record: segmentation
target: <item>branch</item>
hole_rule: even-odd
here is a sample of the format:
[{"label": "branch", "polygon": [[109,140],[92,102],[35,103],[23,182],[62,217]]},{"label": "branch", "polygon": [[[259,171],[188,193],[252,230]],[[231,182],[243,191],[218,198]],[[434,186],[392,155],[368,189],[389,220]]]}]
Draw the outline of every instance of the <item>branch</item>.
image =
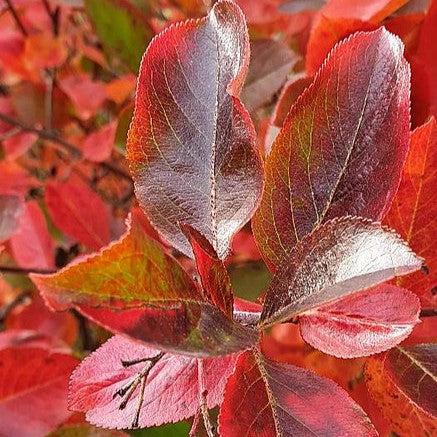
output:
[{"label": "branch", "polygon": [[19,305],[25,302],[30,296],[30,292],[28,291],[23,291],[15,297],[12,301],[0,308],[0,325],[3,325],[7,317],[13,310],[15,308]]},{"label": "branch", "polygon": [[[54,133],[44,129],[35,128],[35,127],[27,125],[7,115],[0,113],[0,120],[12,126],[18,127],[22,130],[36,134],[39,138],[47,140],[57,144],[63,148],[63,150],[71,154],[74,159],[82,159],[82,152],[75,146],[67,141],[66,141]],[[109,170],[115,174],[131,182],[131,178],[129,174],[123,170],[112,164],[107,162],[98,163],[100,166]]]},{"label": "branch", "polygon": [[207,400],[206,401],[207,392],[204,385],[203,363],[202,359],[197,359],[198,371],[198,384],[199,394],[200,408],[203,418],[205,429],[208,437],[215,437],[214,428],[212,424],[208,413]]},{"label": "branch", "polygon": [[437,309],[433,308],[425,308],[420,311],[420,317],[432,317],[437,316]]},{"label": "branch", "polygon": [[13,266],[0,266],[0,272],[3,273],[20,274],[27,275],[32,273],[41,274],[51,274],[56,273],[56,270],[44,269],[40,269],[24,268]]},{"label": "branch", "polygon": [[89,326],[88,320],[81,314],[75,309],[71,309],[70,311],[77,321],[81,346],[83,351],[91,352],[95,350],[97,346],[95,343],[94,338]]},{"label": "branch", "polygon": [[21,32],[24,36],[28,36],[28,33],[23,24],[11,0],[5,0],[6,4],[16,23]]}]

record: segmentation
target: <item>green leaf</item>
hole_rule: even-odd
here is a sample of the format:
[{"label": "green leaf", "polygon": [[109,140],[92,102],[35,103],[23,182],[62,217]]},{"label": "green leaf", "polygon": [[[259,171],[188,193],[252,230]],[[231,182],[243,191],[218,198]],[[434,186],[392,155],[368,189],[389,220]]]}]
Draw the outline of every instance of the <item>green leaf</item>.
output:
[{"label": "green leaf", "polygon": [[[153,36],[153,31],[148,23],[147,16],[133,4],[126,0],[85,0],[85,10],[94,26],[96,32],[102,44],[109,62],[113,67],[132,71],[136,73],[138,70],[142,55]],[[122,65],[117,65],[118,60]]]}]

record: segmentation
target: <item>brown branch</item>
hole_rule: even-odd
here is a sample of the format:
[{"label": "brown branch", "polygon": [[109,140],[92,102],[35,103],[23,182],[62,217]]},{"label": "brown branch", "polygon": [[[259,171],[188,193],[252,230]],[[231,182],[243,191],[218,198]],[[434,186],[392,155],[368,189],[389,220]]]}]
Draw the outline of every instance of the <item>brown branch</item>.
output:
[{"label": "brown branch", "polygon": [[[27,125],[7,115],[0,113],[0,120],[12,126],[18,127],[22,130],[36,134],[40,138],[53,142],[62,147],[64,150],[72,155],[74,159],[78,159],[82,158],[82,152],[74,145],[63,139],[54,133],[44,129],[35,128],[35,127]],[[131,182],[131,176],[125,171],[111,163],[103,162],[98,165],[109,170],[115,174]]]},{"label": "brown branch", "polygon": [[420,317],[432,317],[437,316],[437,309],[433,308],[425,308],[420,311]]},{"label": "brown branch", "polygon": [[24,36],[28,36],[28,33],[23,24],[11,0],[5,0],[5,2],[19,29]]},{"label": "brown branch", "polygon": [[215,437],[214,428],[211,422],[208,411],[207,401],[206,396],[207,398],[207,392],[204,385],[204,376],[203,363],[202,359],[197,359],[198,373],[198,386],[199,396],[200,410],[202,414],[204,424],[206,432],[208,437]]},{"label": "brown branch", "polygon": [[90,329],[89,323],[87,319],[80,313],[75,309],[71,309],[70,312],[75,318],[78,325],[79,336],[82,350],[90,352],[94,351],[97,347],[94,337]]},{"label": "brown branch", "polygon": [[56,270],[44,269],[32,269],[24,268],[13,266],[0,266],[0,272],[3,273],[20,274],[27,275],[32,273],[39,274],[51,274],[56,273]]},{"label": "brown branch", "polygon": [[48,15],[50,18],[52,25],[53,35],[57,36],[59,32],[59,6],[57,7],[52,11],[48,0],[42,0],[42,2],[46,10]]}]

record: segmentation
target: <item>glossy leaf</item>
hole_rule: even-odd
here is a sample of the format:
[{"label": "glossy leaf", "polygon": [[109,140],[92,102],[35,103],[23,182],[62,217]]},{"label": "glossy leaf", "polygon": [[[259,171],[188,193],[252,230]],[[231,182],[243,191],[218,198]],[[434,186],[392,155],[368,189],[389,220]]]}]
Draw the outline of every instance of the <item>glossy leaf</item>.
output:
[{"label": "glossy leaf", "polygon": [[420,306],[417,297],[409,291],[392,285],[383,284],[372,289],[367,290],[328,305],[322,306],[308,312],[299,318],[299,324],[302,337],[314,347],[326,353],[345,358],[351,358],[369,355],[389,349],[397,345],[408,336],[419,321]]},{"label": "glossy leaf", "polygon": [[0,195],[0,242],[1,242],[9,238],[17,228],[19,223],[19,218],[23,211],[23,201],[20,196],[14,195]]},{"label": "glossy leaf", "polygon": [[241,99],[248,111],[252,111],[257,109],[270,102],[275,94],[285,82],[288,75],[298,59],[297,55],[292,52],[285,44],[274,40],[266,39],[255,40],[251,43],[249,68],[244,87],[241,94]]},{"label": "glossy leaf", "polygon": [[205,237],[188,225],[183,225],[183,230],[191,245],[196,262],[196,266],[199,276],[203,292],[207,300],[219,308],[232,319],[233,307],[233,293],[229,275],[223,262],[218,257],[214,249]]},{"label": "glossy leaf", "polygon": [[46,184],[45,191],[45,200],[51,217],[55,225],[67,235],[94,250],[98,250],[110,241],[109,217],[107,207],[99,196],[86,184],[78,176],[71,176],[67,181],[63,182],[52,181]]},{"label": "glossy leaf", "polygon": [[266,184],[260,207],[254,217],[253,224],[254,233],[263,256],[271,268],[275,268],[282,258],[286,256],[295,244],[320,223],[335,217],[349,214],[363,216],[378,220],[388,208],[397,188],[409,141],[409,68],[403,56],[403,46],[400,40],[383,29],[372,32],[356,34],[337,46],[316,76],[313,83],[301,96],[290,111],[266,161]]},{"label": "glossy leaf", "polygon": [[153,32],[148,22],[147,18],[140,9],[135,6],[132,1],[124,0],[84,0],[85,9],[93,24],[109,60],[116,65],[114,58],[119,58],[135,74],[138,70],[142,55],[146,48],[148,43],[153,36]]},{"label": "glossy leaf", "polygon": [[436,189],[437,183],[437,125],[434,118],[414,131],[411,136],[411,145],[400,186],[385,220],[388,225],[397,230],[400,234],[409,244],[416,253],[424,258],[428,269],[427,275],[417,273],[407,278],[400,278],[397,283],[417,293],[425,304],[432,305],[435,300],[432,294],[432,289],[437,286],[437,258],[434,245],[434,237],[437,233],[437,193]]},{"label": "glossy leaf", "polygon": [[[107,428],[131,428],[138,407],[140,410],[138,427],[149,427],[182,420],[194,416],[199,408],[199,393],[197,359],[167,354],[153,367],[146,381],[143,400],[140,407],[140,387],[138,386],[124,409],[118,408],[123,399],[113,394],[136,376],[147,364],[143,362],[127,367],[122,366],[122,360],[129,361],[156,356],[160,351],[143,346],[119,336],[114,336],[89,357],[85,359],[72,375],[69,394],[69,407],[76,411],[83,411],[90,423]],[[235,365],[236,355],[203,360],[204,378],[204,385],[207,392],[206,399],[209,409],[216,406],[222,401],[225,384]]]},{"label": "glossy leaf", "polygon": [[14,258],[19,266],[24,268],[47,269],[53,269],[55,265],[54,254],[54,246],[52,238],[48,231],[44,215],[38,205],[37,201],[30,201],[25,204],[23,212],[20,217],[18,229],[10,239],[10,244]]},{"label": "glossy leaf", "polygon": [[396,233],[368,220],[361,218],[346,217],[338,219],[334,219],[320,226],[293,248],[289,256],[279,267],[266,293],[261,323],[267,325],[288,320],[307,311],[391,279],[396,276],[408,274],[421,268],[422,260],[413,253],[406,244]]},{"label": "glossy leaf", "polygon": [[368,388],[385,415],[390,421],[394,431],[401,435],[434,435],[437,431],[437,404],[435,394],[437,390],[437,348],[435,344],[422,344],[418,345],[398,347],[378,356],[369,359],[366,366],[365,375]]},{"label": "glossy leaf", "polygon": [[110,308],[132,308],[148,305],[172,306],[179,302],[186,301],[203,302],[204,300],[191,279],[174,258],[164,253],[158,244],[145,234],[138,223],[134,221],[122,237],[97,253],[78,259],[63,269],[52,275],[44,275],[32,274],[31,278],[39,289],[47,303],[56,310],[63,310],[75,305],[106,306]]},{"label": "glossy leaf", "polygon": [[43,437],[67,419],[72,414],[67,409],[67,388],[69,375],[79,361],[68,355],[50,352],[49,350],[32,348],[8,348],[0,351],[0,418],[0,434],[7,436]]},{"label": "glossy leaf", "polygon": [[229,319],[218,309],[208,303],[191,302],[184,304],[175,304],[172,309],[157,309],[151,308],[126,310],[122,311],[94,308],[82,306],[77,308],[83,315],[112,332],[121,334],[140,341],[148,346],[175,354],[197,357],[205,357],[227,355],[254,347],[258,340],[258,332],[252,328],[244,326]]},{"label": "glossy leaf", "polygon": [[377,434],[366,415],[356,403],[337,385],[306,370],[290,365],[271,361],[255,352],[246,352],[239,357],[234,374],[230,377],[226,386],[225,395],[219,418],[219,432],[224,437],[242,435],[250,437],[266,436],[306,436],[315,435],[338,436],[343,435],[376,436]]},{"label": "glossy leaf", "polygon": [[249,47],[246,26],[240,9],[232,1],[222,0],[216,3],[207,17],[196,21],[188,21],[169,28],[153,40],[144,56],[138,82],[134,117],[128,136],[128,158],[135,183],[136,194],[149,219],[171,245],[192,258],[191,247],[179,227],[179,223],[189,224],[204,235],[212,244],[221,259],[225,257],[232,237],[250,218],[258,203],[262,188],[261,162],[255,147],[255,132],[249,116],[238,99],[248,66]]}]

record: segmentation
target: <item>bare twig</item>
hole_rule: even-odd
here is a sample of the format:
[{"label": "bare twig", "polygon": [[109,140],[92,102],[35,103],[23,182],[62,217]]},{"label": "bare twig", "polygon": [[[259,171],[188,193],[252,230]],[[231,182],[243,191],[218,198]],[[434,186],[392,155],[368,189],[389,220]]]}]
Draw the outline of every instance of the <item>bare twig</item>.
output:
[{"label": "bare twig", "polygon": [[[27,125],[7,115],[0,113],[0,120],[13,126],[18,127],[24,131],[35,133],[39,138],[47,140],[60,146],[67,152],[71,154],[74,159],[80,159],[82,155],[81,151],[72,144],[66,141],[54,133],[44,129],[35,128],[35,127]],[[131,178],[129,174],[120,168],[108,162],[99,163],[100,166],[109,170],[113,173],[127,180],[131,181]]]},{"label": "bare twig", "polygon": [[91,331],[89,325],[88,320],[80,313],[75,309],[70,310],[70,311],[77,321],[79,333],[79,337],[81,342],[81,346],[83,351],[91,351],[95,350],[97,346],[95,342]]},{"label": "bare twig", "polygon": [[31,273],[42,274],[51,274],[56,272],[56,270],[44,269],[35,269],[29,268],[31,269],[12,266],[0,266],[0,272],[3,273],[20,274],[27,275]]},{"label": "bare twig", "polygon": [[52,27],[53,33],[56,37],[58,35],[59,31],[59,7],[57,7],[52,11],[48,0],[42,0],[42,2],[49,16],[52,23]]},{"label": "bare twig", "polygon": [[5,2],[18,27],[24,36],[28,36],[28,33],[23,24],[12,2],[12,0],[5,0]]},{"label": "bare twig", "polygon": [[46,89],[44,101],[45,125],[45,129],[50,132],[52,128],[53,108],[53,95],[54,83],[56,72],[54,68],[45,70],[45,79]]},{"label": "bare twig", "polygon": [[205,429],[208,437],[215,437],[214,428],[211,422],[208,411],[207,402],[207,392],[204,386],[204,380],[203,363],[202,359],[197,359],[198,375],[198,384],[199,396],[200,408],[203,418]]},{"label": "bare twig", "polygon": [[420,317],[433,317],[437,316],[437,309],[433,308],[425,308],[420,311]]}]

